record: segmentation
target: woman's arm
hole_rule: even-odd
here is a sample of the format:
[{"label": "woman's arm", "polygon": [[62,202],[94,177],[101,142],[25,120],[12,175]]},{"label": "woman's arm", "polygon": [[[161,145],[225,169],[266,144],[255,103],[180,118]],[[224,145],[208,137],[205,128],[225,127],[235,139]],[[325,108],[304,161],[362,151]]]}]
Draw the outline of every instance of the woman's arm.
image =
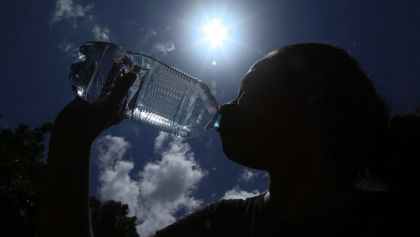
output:
[{"label": "woman's arm", "polygon": [[75,237],[73,236],[84,237],[93,236],[91,224],[89,205],[89,167],[90,147],[95,138],[105,129],[120,122],[119,110],[124,102],[123,100],[130,86],[136,78],[136,74],[129,73],[118,79],[113,90],[108,98],[101,103],[93,105],[86,102],[79,98],[77,98],[63,109],[56,118],[50,142],[47,166],[47,174],[44,193],[42,203],[39,230],[39,236],[58,236],[63,237],[68,236]]},{"label": "woman's arm", "polygon": [[41,213],[40,236],[92,236],[88,198],[89,194],[89,158],[91,141],[85,140],[83,134],[60,126],[54,127],[50,142],[50,147],[48,157],[47,174]]}]

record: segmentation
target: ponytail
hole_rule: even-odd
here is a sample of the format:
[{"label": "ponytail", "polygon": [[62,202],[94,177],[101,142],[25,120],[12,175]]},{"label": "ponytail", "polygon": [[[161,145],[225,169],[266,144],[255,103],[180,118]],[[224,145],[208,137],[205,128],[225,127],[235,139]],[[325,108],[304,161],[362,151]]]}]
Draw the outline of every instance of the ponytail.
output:
[{"label": "ponytail", "polygon": [[420,108],[416,112],[401,116],[396,116],[390,120],[388,128],[386,132],[377,137],[377,142],[374,149],[376,154],[371,156],[364,164],[364,168],[367,168],[369,177],[374,181],[378,181],[386,186],[389,191],[401,193],[407,193],[418,185],[418,181],[420,170]]},{"label": "ponytail", "polygon": [[397,116],[390,121],[389,130],[390,150],[391,158],[389,184],[391,190],[402,191],[408,191],[419,184],[417,182],[419,175],[420,165],[420,114],[419,108],[416,112],[403,116]]}]

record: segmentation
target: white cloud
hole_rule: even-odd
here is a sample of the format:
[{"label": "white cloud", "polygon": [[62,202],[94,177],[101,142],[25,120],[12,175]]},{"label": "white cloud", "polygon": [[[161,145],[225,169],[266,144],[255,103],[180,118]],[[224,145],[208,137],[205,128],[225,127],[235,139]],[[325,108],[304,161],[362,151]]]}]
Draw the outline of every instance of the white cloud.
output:
[{"label": "white cloud", "polygon": [[114,163],[117,161],[121,160],[127,150],[130,146],[126,140],[125,142],[125,139],[121,137],[115,137],[108,135],[99,140],[97,147],[99,153],[99,157],[100,163],[103,167],[109,167]]},{"label": "white cloud", "polygon": [[139,44],[142,46],[147,43],[153,38],[157,36],[157,32],[152,28],[144,29],[145,28],[140,28],[139,30],[142,34],[141,38],[139,40]]},{"label": "white cloud", "polygon": [[161,132],[155,141],[155,147],[156,151],[161,151],[161,159],[155,162],[147,164],[140,173],[140,179],[139,186],[141,194],[143,209],[139,218],[142,223],[137,227],[141,236],[146,236],[161,228],[162,228],[174,222],[175,218],[174,214],[179,210],[184,209],[187,213],[196,209],[201,205],[201,201],[194,198],[192,194],[200,180],[208,173],[202,169],[195,160],[190,146],[181,139],[165,134]]},{"label": "white cloud", "polygon": [[52,24],[62,20],[72,20],[74,25],[72,26],[77,27],[77,26],[76,22],[77,18],[84,17],[94,6],[95,5],[91,4],[84,6],[74,3],[73,0],[57,0],[55,10],[52,15],[52,17],[50,21],[50,24]]},{"label": "white cloud", "polygon": [[130,146],[124,138],[107,135],[98,141],[97,146],[99,157],[99,163],[101,170],[99,177],[100,186],[99,190],[101,200],[114,200],[129,204],[130,205],[129,214],[131,215],[135,215],[138,208],[137,200],[139,193],[137,182],[131,179],[129,173],[134,168],[134,164],[132,162],[123,160],[122,159],[127,150]]},{"label": "white cloud", "polygon": [[60,47],[58,48],[64,52],[71,52],[76,50],[77,49],[73,43],[65,42],[61,42],[58,47]]},{"label": "white cloud", "polygon": [[72,43],[69,42],[65,40],[58,44],[58,48],[68,56],[75,58],[77,56],[78,52],[78,47],[77,47]]},{"label": "white cloud", "polygon": [[266,171],[258,170],[253,170],[246,168],[244,168],[242,173],[239,175],[238,180],[239,182],[243,182],[247,183],[255,181],[256,179],[260,179],[262,178],[265,180],[269,179],[269,176],[267,172]]},{"label": "white cloud", "polygon": [[138,180],[131,178],[129,174],[134,167],[133,162],[121,160],[130,145],[122,138],[118,137],[106,136],[99,140],[98,145],[100,168],[100,197],[103,201],[111,199],[129,204],[129,214],[137,216],[137,229],[141,236],[147,236],[154,233],[155,231],[176,221],[175,213],[179,211],[191,212],[199,207],[203,203],[192,196],[199,182],[208,173],[202,169],[196,161],[190,146],[181,139],[161,133],[155,138],[155,151],[159,153],[160,159],[145,165],[143,169],[139,172]]},{"label": "white cloud", "polygon": [[170,135],[168,133],[160,132],[158,136],[155,138],[155,142],[154,147],[155,152],[157,152],[161,151],[162,148],[165,142],[166,142],[170,139],[168,139]]},{"label": "white cloud", "polygon": [[153,48],[153,52],[156,53],[161,53],[165,54],[174,51],[176,49],[174,43],[172,41],[168,41],[165,43],[161,43],[161,42],[154,44]]},{"label": "white cloud", "polygon": [[102,28],[97,25],[94,25],[92,32],[94,35],[95,40],[102,41],[109,41],[110,30],[106,27]]},{"label": "white cloud", "polygon": [[259,174],[256,172],[254,172],[250,170],[245,168],[243,171],[243,172],[240,176],[240,180],[243,181],[248,182],[252,180],[258,176]]},{"label": "white cloud", "polygon": [[255,190],[250,192],[243,190],[242,190],[237,186],[235,186],[235,187],[227,191],[222,199],[244,199],[255,196],[261,194],[259,190]]}]

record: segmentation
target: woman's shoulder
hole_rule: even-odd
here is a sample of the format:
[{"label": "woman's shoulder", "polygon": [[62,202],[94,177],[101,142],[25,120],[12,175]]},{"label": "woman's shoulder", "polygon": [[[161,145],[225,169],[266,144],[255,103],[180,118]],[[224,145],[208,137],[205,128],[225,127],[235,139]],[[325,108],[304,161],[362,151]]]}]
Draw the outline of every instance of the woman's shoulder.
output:
[{"label": "woman's shoulder", "polygon": [[176,236],[180,235],[185,236],[208,236],[222,234],[226,234],[226,231],[233,230],[239,231],[243,230],[245,234],[247,232],[246,228],[250,225],[257,209],[262,205],[264,193],[256,196],[243,199],[238,198],[236,199],[223,199],[214,203],[210,204],[199,210],[190,214],[171,225],[157,232],[155,236]]}]

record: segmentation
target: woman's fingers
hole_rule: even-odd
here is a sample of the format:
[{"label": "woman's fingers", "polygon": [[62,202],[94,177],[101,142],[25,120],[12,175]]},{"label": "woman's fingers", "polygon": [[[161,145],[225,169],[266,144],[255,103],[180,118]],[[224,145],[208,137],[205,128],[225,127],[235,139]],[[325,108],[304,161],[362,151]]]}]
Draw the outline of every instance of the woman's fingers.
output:
[{"label": "woman's fingers", "polygon": [[135,64],[132,68],[132,72],[136,74],[139,74],[141,69],[141,67],[137,64]]},{"label": "woman's fingers", "polygon": [[136,80],[137,76],[135,73],[131,72],[125,74],[115,82],[114,88],[113,88],[109,97],[108,100],[111,104],[115,104],[119,105],[124,98],[127,94],[130,87],[133,83]]}]

